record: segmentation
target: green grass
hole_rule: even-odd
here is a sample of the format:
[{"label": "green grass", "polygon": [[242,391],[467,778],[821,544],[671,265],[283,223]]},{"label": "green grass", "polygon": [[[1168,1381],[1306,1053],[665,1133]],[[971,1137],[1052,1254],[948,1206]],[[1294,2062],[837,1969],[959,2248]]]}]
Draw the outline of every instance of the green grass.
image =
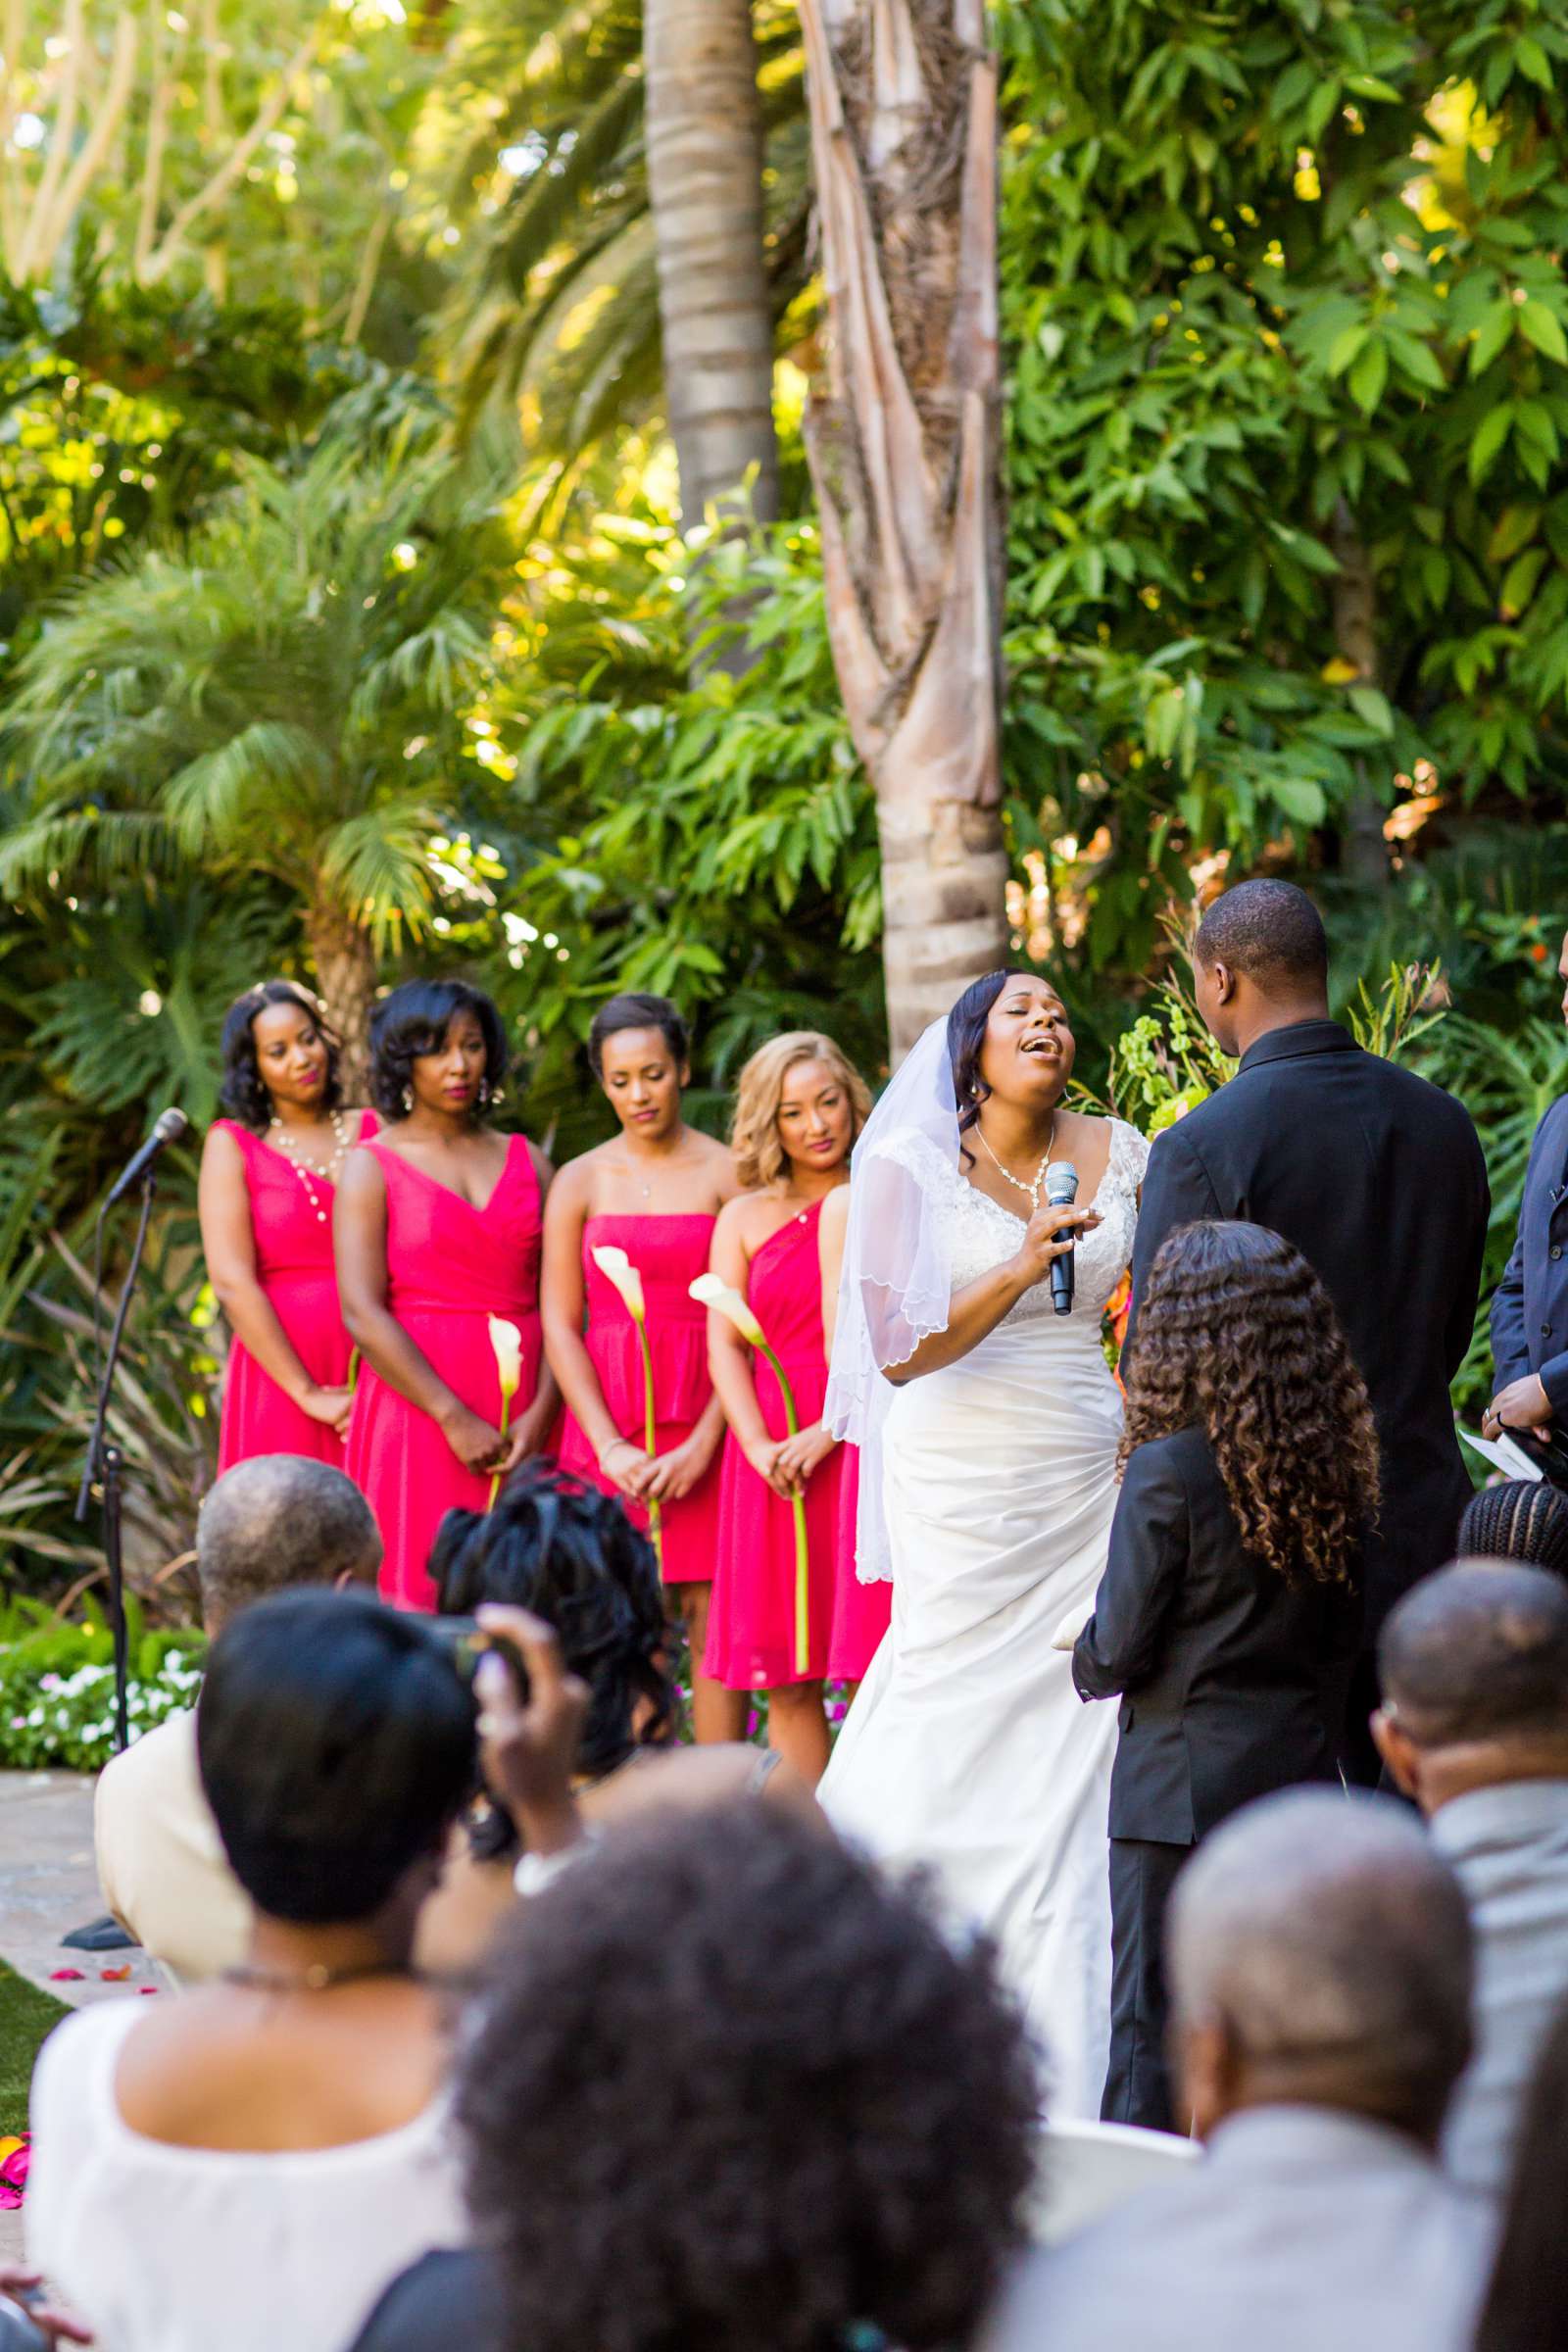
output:
[{"label": "green grass", "polygon": [[30,2079],[38,2047],[60,2020],[69,2014],[67,2005],[16,1974],[9,1966],[0,1961],[0,2138],[26,2132]]}]

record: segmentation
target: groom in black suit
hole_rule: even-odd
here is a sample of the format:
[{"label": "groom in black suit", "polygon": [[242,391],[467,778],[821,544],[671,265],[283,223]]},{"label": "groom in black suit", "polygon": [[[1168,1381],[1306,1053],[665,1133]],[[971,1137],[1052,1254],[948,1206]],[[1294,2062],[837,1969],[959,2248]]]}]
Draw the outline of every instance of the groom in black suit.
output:
[{"label": "groom in black suit", "polygon": [[1448,1387],[1468,1348],[1475,1316],[1490,1202],[1485,1163],[1474,1125],[1464,1107],[1435,1085],[1362,1050],[1329,1014],[1327,943],[1320,917],[1305,893],[1280,880],[1250,880],[1222,895],[1201,920],[1194,950],[1198,1008],[1222,1051],[1241,1062],[1233,1080],[1155,1140],[1146,1176],[1134,1257],[1132,1348],[1140,1291],[1161,1246],[1174,1229],[1200,1218],[1244,1218],[1284,1235],[1315,1267],[1338,1312],[1374,1407],[1382,1455],[1382,1504],[1366,1556],[1366,1644],[1352,1690],[1345,1761],[1349,1777],[1371,1787],[1381,1769],[1366,1723],[1376,1700],[1374,1646],[1383,1618],[1412,1584],[1449,1559],[1470,1489],[1454,1431]]}]

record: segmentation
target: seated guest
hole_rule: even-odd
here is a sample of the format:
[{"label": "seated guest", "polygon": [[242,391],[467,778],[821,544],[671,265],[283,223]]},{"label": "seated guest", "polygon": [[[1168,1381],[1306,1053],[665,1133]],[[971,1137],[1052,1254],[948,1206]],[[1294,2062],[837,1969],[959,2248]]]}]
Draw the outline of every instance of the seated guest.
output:
[{"label": "seated guest", "polygon": [[[741,1744],[676,1745],[676,1700],[667,1666],[669,1630],[656,1553],[619,1500],[547,1462],[531,1462],[517,1470],[489,1513],[451,1510],[442,1523],[429,1564],[441,1614],[467,1617],[488,1605],[524,1609],[555,1630],[567,1671],[588,1687],[587,1714],[576,1768],[577,1808],[585,1828],[608,1828],[651,1809],[704,1807],[754,1794],[821,1822],[812,1793],[779,1754]],[[480,1799],[466,1838],[458,1841],[443,1885],[420,1920],[419,1959],[432,1974],[459,1974],[473,1963],[514,1906],[518,1838],[508,1809],[497,1795]]]},{"label": "seated guest", "polygon": [[[182,1981],[210,1978],[243,1958],[250,1931],[250,1905],[227,1863],[198,1778],[194,1710],[181,1710],[145,1734],[103,1769],[94,1797],[98,1876],[109,1908],[135,1939]],[[373,1586],[381,1556],[381,1542],[366,1499],[342,1471],[317,1459],[265,1454],[237,1464],[217,1481],[202,1504],[197,1523],[197,1562],[205,1629],[213,1639],[246,1606],[289,1588]]]},{"label": "seated guest", "polygon": [[1178,1230],[1155,1259],[1145,1293],[1137,1354],[1130,1364],[1121,1490],[1094,1612],[1073,1652],[1074,1681],[1082,1698],[1123,1697],[1109,1809],[1113,1970],[1110,2054],[1102,2118],[1165,2131],[1174,2128],[1166,2063],[1163,1922],[1171,1888],[1193,1846],[1245,1802],[1296,1783],[1336,1781],[1347,1690],[1360,1636],[1359,1547],[1377,1493],[1377,1444],[1369,1401],[1322,1285],[1293,1246],[1252,1224],[1204,1222]]},{"label": "seated guest", "polygon": [[446,2028],[435,1997],[411,1969],[416,1915],[438,1874],[447,1834],[476,1785],[474,1698],[425,1628],[362,1595],[298,1592],[255,1603],[216,1642],[196,1717],[201,1781],[231,1866],[255,1912],[243,1964],[179,2001],[95,2005],[62,2024],[41,2051],[31,2092],[33,2143],[26,2208],[28,2254],[112,2352],[342,2352],[391,2276],[420,2250],[461,2237],[464,2218],[449,2138]]},{"label": "seated guest", "polygon": [[1389,1619],[1379,1647],[1386,1701],[1373,1729],[1392,1776],[1430,1817],[1433,1841],[1452,1866],[1466,1894],[1476,1940],[1476,2053],[1454,2102],[1445,2139],[1445,2161],[1465,2186],[1497,2194],[1505,2187],[1520,2107],[1544,2034],[1568,1989],[1568,1586],[1540,1569],[1490,1562],[1466,1563],[1448,1569],[1409,1594]]},{"label": "seated guest", "polygon": [[697,1817],[666,1816],[607,1839],[531,1905],[496,1953],[461,2061],[456,2097],[475,2252],[429,2258],[390,2290],[356,2352],[842,2352],[860,2342],[923,2351],[966,2342],[1022,2241],[1022,2205],[1035,2166],[1038,2094],[1023,2033],[983,1943],[956,1954],[913,1894],[883,1883],[864,1862],[778,1809],[729,1806]]},{"label": "seated guest", "polygon": [[1556,2352],[1568,2336],[1568,2232],[1563,2226],[1563,2180],[1568,2145],[1568,2008],[1560,2009],[1544,2041],[1523,2107],[1498,2253],[1476,2336],[1476,2352]]},{"label": "seated guest", "polygon": [[1475,1494],[1460,1522],[1456,1553],[1460,1559],[1501,1558],[1539,1567],[1568,1580],[1568,1495],[1544,1481],[1519,1480],[1496,1483]]},{"label": "seated guest", "polygon": [[1468,2352],[1491,2248],[1487,2214],[1443,2178],[1435,2153],[1446,2106],[1469,2050],[1470,1937],[1460,1888],[1411,1818],[1388,1800],[1297,1789],[1250,1806],[1202,1843],[1175,1887],[1169,1946],[1176,2074],[1206,2154],[1057,2248],[1032,2256],[989,2335],[989,2352],[1044,2352],[1081,2346],[1182,2352]]}]

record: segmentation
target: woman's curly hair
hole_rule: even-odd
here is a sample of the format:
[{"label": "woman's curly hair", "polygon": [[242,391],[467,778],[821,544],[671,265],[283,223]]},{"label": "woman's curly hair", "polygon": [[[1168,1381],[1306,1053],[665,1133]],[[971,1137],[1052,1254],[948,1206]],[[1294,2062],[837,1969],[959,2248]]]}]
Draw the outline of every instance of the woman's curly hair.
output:
[{"label": "woman's curly hair", "polygon": [[983,1941],[956,1952],[913,1892],[888,1885],[829,1835],[777,1807],[750,1805],[677,1816],[612,1838],[529,1905],[496,1950],[460,2071],[456,2099],[476,2237],[498,2260],[506,2340],[534,2352],[840,2352],[856,2324],[869,2324],[908,2352],[966,2341],[1022,2243],[1022,2206],[1034,2175],[1040,2094],[1024,2032]]},{"label": "woman's curly hair", "polygon": [[871,1101],[867,1085],[835,1042],[820,1032],[799,1031],[784,1033],[766,1043],[749,1058],[739,1076],[731,1142],[738,1179],[744,1191],[763,1189],[779,1181],[787,1173],[788,1161],[778,1127],[778,1115],[789,1072],[806,1061],[818,1060],[829,1069],[849,1100],[852,1116],[852,1142],[858,1138],[870,1112]]},{"label": "woman's curly hair", "polygon": [[1173,1233],[1155,1258],[1126,1367],[1127,1412],[1121,1462],[1140,1445],[1197,1426],[1208,1436],[1244,1543],[1287,1583],[1348,1579],[1376,1506],[1379,1471],[1376,1432],[1368,1396],[1325,1290],[1299,1251],[1278,1235],[1247,1222],[1204,1221]]},{"label": "woman's curly hair", "polygon": [[292,981],[276,978],[257,983],[234,1000],[225,1012],[220,1041],[222,1071],[219,1103],[223,1114],[255,1133],[265,1132],[273,1114],[273,1101],[261,1075],[254,1034],[255,1020],[265,1009],[283,1004],[295,1006],[318,1030],[327,1051],[327,1079],[321,1102],[329,1111],[342,1102],[340,1040],[328,1022],[321,1003],[311,991]]}]

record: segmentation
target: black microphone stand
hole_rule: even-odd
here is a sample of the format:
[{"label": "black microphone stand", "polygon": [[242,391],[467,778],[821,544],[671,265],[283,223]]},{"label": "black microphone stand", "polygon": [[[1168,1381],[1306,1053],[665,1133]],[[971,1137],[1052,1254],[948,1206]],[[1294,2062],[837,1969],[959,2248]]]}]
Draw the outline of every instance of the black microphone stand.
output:
[{"label": "black microphone stand", "polygon": [[74,1512],[75,1523],[85,1523],[94,1487],[101,1487],[104,1547],[107,1564],[116,1693],[116,1747],[121,1752],[128,1745],[127,1683],[128,1679],[128,1641],[122,1576],[122,1457],[120,1447],[107,1438],[107,1421],[113,1385],[129,1306],[139,1277],[156,1187],[155,1164],[150,1162],[140,1178],[141,1207],[132,1251],[117,1308],[99,1385],[93,1428]]}]

